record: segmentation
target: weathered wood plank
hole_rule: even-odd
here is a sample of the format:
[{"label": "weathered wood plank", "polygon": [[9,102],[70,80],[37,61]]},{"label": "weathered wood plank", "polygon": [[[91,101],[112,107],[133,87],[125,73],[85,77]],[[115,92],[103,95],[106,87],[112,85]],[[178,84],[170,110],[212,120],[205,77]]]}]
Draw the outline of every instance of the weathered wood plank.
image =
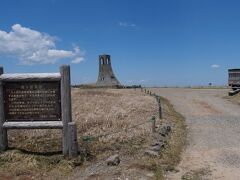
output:
[{"label": "weathered wood plank", "polygon": [[60,73],[28,73],[24,74],[18,73],[20,74],[2,74],[4,75],[0,76],[0,80],[5,81],[58,81],[62,78],[61,77]]},{"label": "weathered wood plank", "polygon": [[68,142],[68,123],[72,121],[72,117],[71,100],[71,83],[70,70],[70,66],[66,65],[62,65],[60,68],[61,80],[61,105],[62,113],[63,131],[63,155],[68,155],[68,149],[69,151]]},{"label": "weathered wood plank", "polygon": [[[0,79],[0,149],[1,151],[5,151],[6,150],[8,145],[7,134],[7,129],[6,131],[3,127],[3,124],[5,121],[4,109],[4,105],[3,88],[3,83]],[[0,77],[2,76],[3,72],[3,67],[0,67]]]},{"label": "weathered wood plank", "polygon": [[34,122],[6,122],[3,124],[3,128],[6,129],[62,129],[63,127],[63,123],[60,121],[47,121],[49,122],[41,121],[38,121]]},{"label": "weathered wood plank", "polygon": [[68,135],[69,151],[69,158],[74,158],[78,156],[78,148],[77,133],[77,127],[75,123],[74,122],[70,122],[69,124],[68,122]]},{"label": "weathered wood plank", "polygon": [[42,121],[47,120],[56,121],[60,121],[61,119],[60,85],[60,81],[56,81],[48,82],[44,81],[34,82],[24,82],[20,81],[18,82],[4,82],[4,99],[5,119],[8,121]]}]

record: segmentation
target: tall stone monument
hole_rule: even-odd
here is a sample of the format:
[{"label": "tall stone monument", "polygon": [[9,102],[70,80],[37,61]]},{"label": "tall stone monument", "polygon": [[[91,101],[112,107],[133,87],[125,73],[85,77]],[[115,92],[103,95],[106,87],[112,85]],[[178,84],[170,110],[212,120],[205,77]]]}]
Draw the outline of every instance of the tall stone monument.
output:
[{"label": "tall stone monument", "polygon": [[104,54],[99,56],[99,74],[98,79],[96,85],[99,86],[106,87],[117,86],[121,85],[119,81],[117,79],[113,72],[111,64],[111,59],[110,55],[106,55]]}]

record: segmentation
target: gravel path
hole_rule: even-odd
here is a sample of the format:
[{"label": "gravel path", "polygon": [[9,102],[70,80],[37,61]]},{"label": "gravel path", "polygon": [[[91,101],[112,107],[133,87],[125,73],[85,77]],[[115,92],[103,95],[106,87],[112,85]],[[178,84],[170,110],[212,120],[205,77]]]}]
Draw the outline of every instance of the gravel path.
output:
[{"label": "gravel path", "polygon": [[202,168],[206,168],[211,170],[211,174],[206,179],[215,179],[240,180],[240,106],[233,104],[223,97],[227,95],[227,90],[221,89],[169,89],[163,88],[161,89],[152,89],[153,92],[156,92],[162,96],[170,100],[173,105],[175,106],[176,110],[185,116],[188,129],[188,144],[183,154],[182,160],[178,168],[180,172],[173,174],[169,174],[168,179],[180,179],[185,173],[198,170]]}]

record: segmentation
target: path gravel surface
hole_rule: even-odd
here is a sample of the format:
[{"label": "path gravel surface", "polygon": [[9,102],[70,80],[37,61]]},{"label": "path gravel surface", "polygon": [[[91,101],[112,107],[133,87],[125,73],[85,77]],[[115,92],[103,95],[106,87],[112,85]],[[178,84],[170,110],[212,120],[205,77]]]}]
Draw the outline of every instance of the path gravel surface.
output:
[{"label": "path gravel surface", "polygon": [[174,105],[176,110],[186,117],[186,121],[188,128],[188,142],[183,154],[181,164],[177,167],[179,171],[178,173],[170,173],[167,179],[181,179],[182,175],[186,174],[187,172],[194,171],[201,169],[208,169],[212,172],[202,179],[215,179],[240,180],[240,106],[232,103],[224,97],[227,96],[228,89],[199,89],[161,88],[159,89],[152,89],[151,91],[155,92],[162,96],[167,98]]}]

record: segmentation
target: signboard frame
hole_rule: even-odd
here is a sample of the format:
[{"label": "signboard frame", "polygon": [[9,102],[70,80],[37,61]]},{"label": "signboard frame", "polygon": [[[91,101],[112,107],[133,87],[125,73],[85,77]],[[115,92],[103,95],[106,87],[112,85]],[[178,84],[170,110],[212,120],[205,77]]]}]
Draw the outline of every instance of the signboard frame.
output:
[{"label": "signboard frame", "polygon": [[[10,129],[62,129],[63,139],[63,149],[62,151],[64,155],[68,154],[69,147],[68,138],[68,123],[72,121],[71,94],[70,69],[70,65],[62,65],[60,68],[60,73],[37,73],[15,74],[4,74],[3,67],[0,66],[0,151],[4,151],[7,150],[8,146],[7,130]],[[58,119],[51,119],[43,118],[45,119],[37,118],[29,118],[31,119],[23,118],[19,118],[11,120],[6,119],[8,115],[6,110],[7,100],[10,97],[6,97],[6,86],[8,83],[15,84],[19,84],[34,83],[38,84],[45,83],[53,84],[54,83],[59,83],[59,97],[57,97],[59,101],[58,108],[60,109]],[[23,110],[22,105],[21,108],[15,108],[17,114],[17,110]],[[21,103],[25,103],[24,99]],[[44,113],[44,111],[41,112]]]}]

